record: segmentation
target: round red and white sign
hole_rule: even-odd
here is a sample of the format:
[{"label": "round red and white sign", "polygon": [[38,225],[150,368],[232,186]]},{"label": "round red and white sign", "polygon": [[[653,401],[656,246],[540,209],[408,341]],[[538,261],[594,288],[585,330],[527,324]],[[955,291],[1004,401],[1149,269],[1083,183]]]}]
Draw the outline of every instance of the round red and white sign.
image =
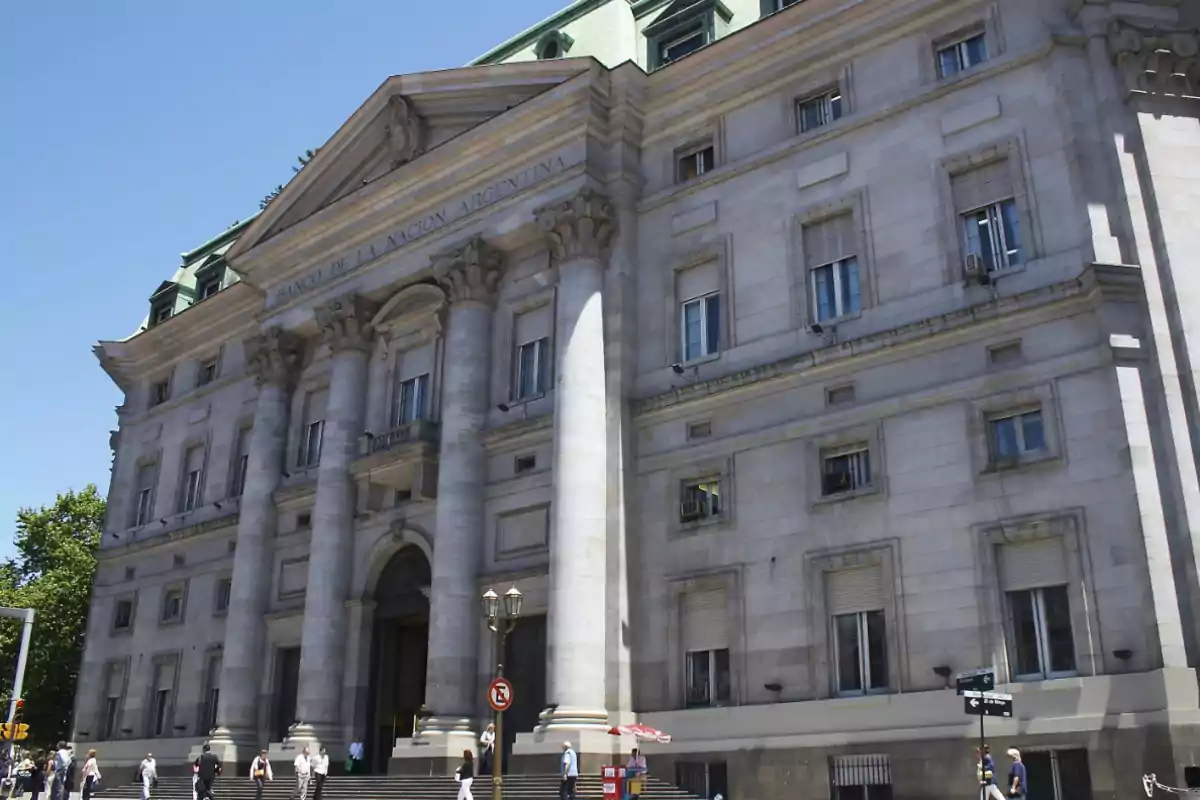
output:
[{"label": "round red and white sign", "polygon": [[503,678],[496,678],[490,684],[488,690],[488,701],[490,706],[494,711],[501,712],[506,710],[512,705],[513,699],[513,689],[511,683],[507,680]]}]

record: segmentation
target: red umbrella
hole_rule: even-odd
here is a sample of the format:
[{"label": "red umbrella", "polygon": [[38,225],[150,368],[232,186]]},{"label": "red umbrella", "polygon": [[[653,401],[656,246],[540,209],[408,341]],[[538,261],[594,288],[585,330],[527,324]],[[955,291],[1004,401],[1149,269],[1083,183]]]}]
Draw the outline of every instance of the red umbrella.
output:
[{"label": "red umbrella", "polygon": [[640,741],[651,741],[667,745],[672,739],[671,735],[647,725],[639,723],[627,725],[617,726],[610,729],[609,734],[616,736],[626,735],[633,736]]}]

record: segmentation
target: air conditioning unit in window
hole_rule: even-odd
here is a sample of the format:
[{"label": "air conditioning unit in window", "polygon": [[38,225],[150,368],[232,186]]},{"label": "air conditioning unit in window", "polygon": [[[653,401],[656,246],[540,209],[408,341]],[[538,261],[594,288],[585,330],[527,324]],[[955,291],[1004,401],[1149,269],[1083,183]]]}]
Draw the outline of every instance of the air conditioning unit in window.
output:
[{"label": "air conditioning unit in window", "polygon": [[689,522],[701,519],[705,516],[705,510],[702,504],[697,501],[683,501],[680,505],[680,520],[684,522]]},{"label": "air conditioning unit in window", "polygon": [[986,265],[980,255],[975,253],[968,253],[965,259],[964,267],[965,277],[968,283],[976,283],[982,285],[987,285],[990,281]]}]

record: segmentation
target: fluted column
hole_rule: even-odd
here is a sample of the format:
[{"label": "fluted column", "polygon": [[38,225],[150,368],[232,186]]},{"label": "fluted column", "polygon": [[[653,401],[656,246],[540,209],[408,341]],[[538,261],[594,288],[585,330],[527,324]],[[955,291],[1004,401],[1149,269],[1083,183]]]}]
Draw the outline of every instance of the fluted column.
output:
[{"label": "fluted column", "polygon": [[548,726],[574,729],[607,728],[606,697],[606,570],[607,405],[605,372],[603,294],[605,267],[615,228],[613,208],[605,198],[586,190],[566,202],[539,210],[536,217],[559,269],[555,339],[555,385],[553,439],[553,523],[550,553],[549,639],[547,697],[556,707]]},{"label": "fluted column", "polygon": [[449,299],[442,384],[441,436],[430,604],[430,625],[427,668],[426,704],[433,714],[422,726],[421,737],[443,737],[449,754],[474,746],[472,718],[477,707],[478,637],[480,607],[475,584],[483,547],[486,466],[482,435],[489,402],[489,355],[491,346],[492,300],[502,274],[502,253],[477,237],[459,247],[435,257],[434,269]]},{"label": "fluted column", "polygon": [[[299,341],[279,329],[271,329],[246,341],[247,366],[256,376],[259,386],[240,507],[230,599],[226,622],[215,743],[231,746],[257,747],[258,692],[264,661],[265,623],[271,585],[271,543],[276,529],[276,511],[273,495],[281,480],[284,463],[292,383],[300,357]],[[237,760],[236,752],[223,756],[224,760]]]},{"label": "fluted column", "polygon": [[317,321],[332,353],[330,389],[317,476],[316,497],[312,520],[297,703],[297,722],[289,735],[289,740],[327,744],[339,742],[347,618],[346,606],[354,545],[355,488],[349,470],[357,452],[357,441],[363,430],[368,354],[372,336],[370,321],[375,309],[360,298],[347,295],[317,310]]}]

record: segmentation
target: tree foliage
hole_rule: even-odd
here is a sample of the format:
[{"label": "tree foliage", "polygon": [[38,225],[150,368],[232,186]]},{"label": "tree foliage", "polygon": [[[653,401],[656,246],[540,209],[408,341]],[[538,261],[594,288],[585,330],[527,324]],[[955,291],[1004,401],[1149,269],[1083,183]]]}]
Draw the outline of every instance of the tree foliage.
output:
[{"label": "tree foliage", "polygon": [[[78,674],[84,646],[92,584],[96,566],[95,551],[100,542],[106,505],[93,484],[79,492],[69,491],[58,496],[54,504],[39,509],[23,508],[18,512],[14,540],[17,556],[0,565],[0,606],[35,609],[35,617],[22,694],[25,700],[24,720],[30,724],[31,742],[50,743],[68,736]],[[0,694],[7,702],[11,694],[22,628],[18,620],[0,619]]]},{"label": "tree foliage", "polygon": [[[303,167],[307,165],[316,155],[320,148],[316,150],[307,149],[303,155],[297,157],[299,166],[292,166],[293,174],[299,173]],[[261,199],[259,204],[260,210],[264,209],[283,191],[283,185],[277,185],[273,190]]]}]

